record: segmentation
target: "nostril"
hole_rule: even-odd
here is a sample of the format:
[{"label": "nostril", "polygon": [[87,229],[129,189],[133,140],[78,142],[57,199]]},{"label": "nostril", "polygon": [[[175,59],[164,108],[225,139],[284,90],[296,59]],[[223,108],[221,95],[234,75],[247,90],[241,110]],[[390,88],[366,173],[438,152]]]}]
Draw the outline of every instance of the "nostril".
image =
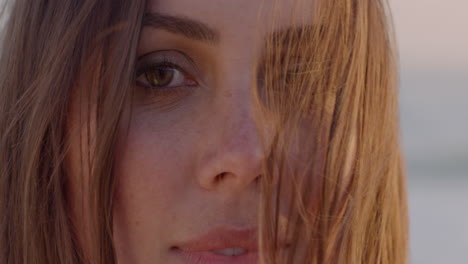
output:
[{"label": "nostril", "polygon": [[218,174],[215,178],[215,183],[216,183],[223,180],[225,178],[226,174],[226,172],[225,172]]}]

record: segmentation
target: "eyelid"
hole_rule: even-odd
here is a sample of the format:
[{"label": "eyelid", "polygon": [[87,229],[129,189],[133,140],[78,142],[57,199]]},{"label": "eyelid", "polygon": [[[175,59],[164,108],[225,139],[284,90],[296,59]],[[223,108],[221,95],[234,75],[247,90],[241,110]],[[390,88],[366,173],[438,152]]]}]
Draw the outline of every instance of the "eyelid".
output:
[{"label": "eyelid", "polygon": [[140,76],[145,70],[152,66],[156,64],[166,64],[177,69],[193,78],[198,80],[199,75],[199,71],[196,65],[192,59],[187,55],[183,52],[178,50],[158,50],[143,55],[138,57],[136,67],[136,77]]}]

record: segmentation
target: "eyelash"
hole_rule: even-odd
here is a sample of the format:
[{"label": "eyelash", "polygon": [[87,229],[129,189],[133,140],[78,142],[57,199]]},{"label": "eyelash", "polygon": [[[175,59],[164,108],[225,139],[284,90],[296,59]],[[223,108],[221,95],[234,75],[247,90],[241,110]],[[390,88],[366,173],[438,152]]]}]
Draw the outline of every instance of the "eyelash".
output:
[{"label": "eyelash", "polygon": [[[192,76],[181,66],[171,58],[166,56],[162,56],[162,58],[154,60],[144,61],[143,64],[136,69],[136,77],[135,81],[137,85],[152,93],[158,93],[177,92],[188,87],[192,87],[198,84]],[[184,80],[189,79],[189,85],[186,80],[184,85],[172,86],[166,86],[156,87],[150,84],[150,82],[145,74],[152,69],[162,69],[160,68],[170,69],[178,72],[183,76]],[[145,82],[139,81],[142,76],[145,80]],[[174,76],[171,77],[171,83],[173,80]]]}]

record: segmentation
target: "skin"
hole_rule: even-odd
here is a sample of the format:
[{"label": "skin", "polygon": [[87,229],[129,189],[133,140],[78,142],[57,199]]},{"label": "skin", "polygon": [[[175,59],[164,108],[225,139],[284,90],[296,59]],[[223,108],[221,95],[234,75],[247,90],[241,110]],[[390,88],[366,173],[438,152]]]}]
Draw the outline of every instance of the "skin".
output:
[{"label": "skin", "polygon": [[[276,30],[290,27],[294,24],[312,20],[310,1],[300,8],[294,17],[289,16],[295,5],[289,0],[266,0],[262,1],[242,0],[162,0],[149,2],[147,11],[173,16],[179,16],[203,23],[219,33],[218,43],[210,43],[189,38],[180,34],[147,26],[143,28],[137,53],[139,57],[149,54],[152,59],[160,60],[161,56],[180,64],[188,74],[177,73],[178,93],[155,93],[136,85],[133,113],[127,112],[122,124],[130,123],[128,134],[122,132],[116,147],[116,188],[114,214],[114,240],[119,263],[166,263],[171,264],[184,263],[169,250],[179,242],[188,240],[204,233],[215,227],[247,228],[256,226],[259,195],[258,179],[261,175],[261,164],[266,155],[260,136],[264,135],[268,146],[268,131],[273,126],[270,122],[259,125],[255,120],[252,92],[255,77],[252,70],[256,65],[256,58],[262,55],[266,35]],[[70,182],[70,193],[74,222],[77,227],[80,240],[86,251],[87,229],[85,208],[83,194],[86,190],[87,174],[79,172],[79,146],[86,148],[87,140],[85,136],[80,143],[78,134],[86,130],[78,121],[78,113],[87,107],[76,100],[72,104],[70,123],[72,143],[69,160]],[[275,8],[275,1],[277,9],[282,11],[272,25],[271,14]],[[137,78],[141,82],[147,82],[144,75]]]}]

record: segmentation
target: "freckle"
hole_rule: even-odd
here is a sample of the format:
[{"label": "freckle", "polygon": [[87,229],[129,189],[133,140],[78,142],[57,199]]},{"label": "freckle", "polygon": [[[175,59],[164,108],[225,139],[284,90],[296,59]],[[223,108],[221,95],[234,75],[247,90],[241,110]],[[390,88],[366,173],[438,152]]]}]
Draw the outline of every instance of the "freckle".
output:
[{"label": "freckle", "polygon": [[232,98],[232,92],[228,90],[225,94],[227,96],[225,97]]},{"label": "freckle", "polygon": [[177,218],[175,214],[172,214],[171,217],[171,222],[174,222]]}]

